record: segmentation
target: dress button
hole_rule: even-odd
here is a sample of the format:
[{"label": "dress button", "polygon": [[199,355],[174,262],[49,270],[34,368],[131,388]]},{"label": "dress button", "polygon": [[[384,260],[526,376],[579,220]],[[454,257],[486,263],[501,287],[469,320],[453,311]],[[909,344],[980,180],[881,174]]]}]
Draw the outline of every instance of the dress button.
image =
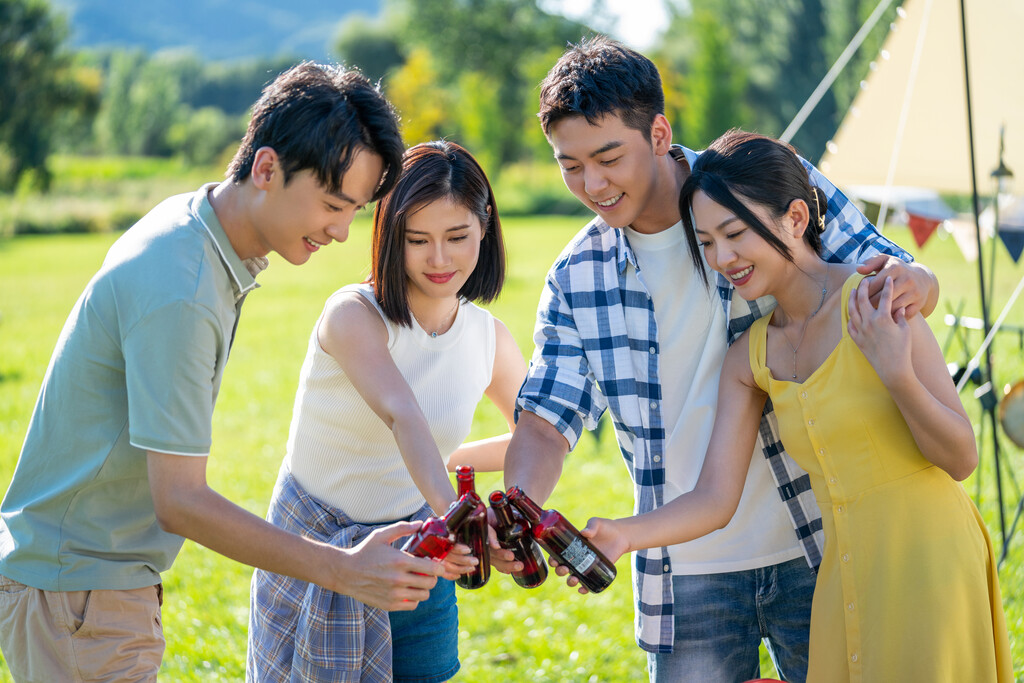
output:
[{"label": "dress button", "polygon": [[649,348],[649,353],[652,354],[656,353],[654,345]]},{"label": "dress button", "polygon": [[822,455],[826,454],[825,453],[825,449],[824,448],[820,448],[819,450],[819,454]]},{"label": "dress button", "polygon": [[837,513],[843,513],[844,509],[843,506],[838,506],[837,509]]},{"label": "dress button", "polygon": [[657,455],[653,456],[652,460],[657,463],[657,462],[661,462],[662,459],[660,455]]},{"label": "dress button", "polygon": [[848,609],[851,611],[853,611],[855,607],[854,603],[849,603],[848,605]]},{"label": "dress button", "polygon": [[808,425],[813,426],[814,424],[814,420],[813,418],[808,420]]},{"label": "dress button", "polygon": [[804,391],[801,393],[801,397],[803,398],[807,398],[807,393],[808,392]]},{"label": "dress button", "polygon": [[838,480],[834,477],[831,477],[829,480],[830,483],[835,484],[837,481]]},{"label": "dress button", "polygon": [[842,561],[844,562],[848,562],[849,560],[849,555],[847,554],[843,554],[842,557]]},{"label": "dress button", "polygon": [[670,565],[666,564],[664,565],[663,566],[663,571],[665,572],[669,572],[670,570]]},{"label": "dress button", "polygon": [[651,401],[650,404],[650,406],[652,409],[657,408],[657,402],[655,401]]},{"label": "dress button", "polygon": [[855,662],[854,663],[858,661],[858,655],[855,653],[851,655],[851,662]]}]

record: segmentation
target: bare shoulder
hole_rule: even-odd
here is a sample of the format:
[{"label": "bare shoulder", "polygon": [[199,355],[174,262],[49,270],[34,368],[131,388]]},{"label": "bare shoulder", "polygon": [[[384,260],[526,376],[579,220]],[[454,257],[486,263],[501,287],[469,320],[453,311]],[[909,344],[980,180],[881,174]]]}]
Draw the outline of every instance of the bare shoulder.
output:
[{"label": "bare shoulder", "polygon": [[729,348],[724,361],[722,376],[722,381],[730,381],[739,383],[746,387],[759,390],[755,383],[749,357],[751,333],[748,328]]},{"label": "bare shoulder", "polygon": [[317,331],[318,340],[324,351],[335,356],[346,348],[358,346],[361,341],[387,342],[387,331],[380,314],[371,302],[357,291],[346,290],[334,293],[327,301]]}]

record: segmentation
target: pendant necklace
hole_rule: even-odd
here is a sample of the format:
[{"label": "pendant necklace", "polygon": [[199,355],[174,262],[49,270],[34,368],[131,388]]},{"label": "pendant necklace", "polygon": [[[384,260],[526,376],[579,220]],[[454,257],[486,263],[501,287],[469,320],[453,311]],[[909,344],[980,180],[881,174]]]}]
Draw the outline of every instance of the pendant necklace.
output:
[{"label": "pendant necklace", "polygon": [[[414,312],[412,315],[420,326],[431,338],[435,338],[444,331],[447,331],[454,322],[454,317],[459,305],[459,298],[457,297],[453,307],[443,318],[440,325],[433,332],[427,332],[426,328]],[[449,318],[452,321],[449,323]]]},{"label": "pendant necklace", "polygon": [[792,379],[797,380],[797,354],[805,335],[807,327],[810,321],[822,308],[828,293],[828,277],[831,263],[827,261],[826,266],[826,273],[822,285],[821,294],[821,298],[816,308],[804,321],[797,344],[794,346],[790,341],[784,330],[780,329],[787,344],[793,353],[793,366]]}]

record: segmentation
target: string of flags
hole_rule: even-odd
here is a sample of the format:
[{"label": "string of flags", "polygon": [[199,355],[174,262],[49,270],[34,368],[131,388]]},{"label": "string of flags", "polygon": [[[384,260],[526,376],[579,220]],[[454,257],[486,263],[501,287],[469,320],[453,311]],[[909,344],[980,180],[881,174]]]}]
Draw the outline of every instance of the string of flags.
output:
[{"label": "string of flags", "polygon": [[[922,248],[941,226],[952,237],[967,261],[972,262],[978,258],[974,220],[960,218],[938,197],[932,199],[908,200],[905,206],[907,225],[918,248]],[[1018,263],[1024,250],[1024,197],[1016,197],[1009,195],[999,195],[998,226],[995,225],[996,212],[991,205],[983,211],[979,218],[982,242],[997,235],[1014,262]]]}]

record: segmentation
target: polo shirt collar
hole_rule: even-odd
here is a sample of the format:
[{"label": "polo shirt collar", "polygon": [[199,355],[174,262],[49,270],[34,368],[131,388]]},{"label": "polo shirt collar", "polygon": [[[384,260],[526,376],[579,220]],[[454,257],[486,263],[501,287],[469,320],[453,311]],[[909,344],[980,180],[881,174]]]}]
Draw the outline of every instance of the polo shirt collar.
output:
[{"label": "polo shirt collar", "polygon": [[209,200],[209,192],[219,183],[209,183],[202,186],[193,198],[191,207],[206,229],[214,244],[228,273],[231,277],[236,300],[258,286],[254,277],[268,266],[269,261],[264,257],[256,257],[244,260],[239,257],[230,242]]}]

